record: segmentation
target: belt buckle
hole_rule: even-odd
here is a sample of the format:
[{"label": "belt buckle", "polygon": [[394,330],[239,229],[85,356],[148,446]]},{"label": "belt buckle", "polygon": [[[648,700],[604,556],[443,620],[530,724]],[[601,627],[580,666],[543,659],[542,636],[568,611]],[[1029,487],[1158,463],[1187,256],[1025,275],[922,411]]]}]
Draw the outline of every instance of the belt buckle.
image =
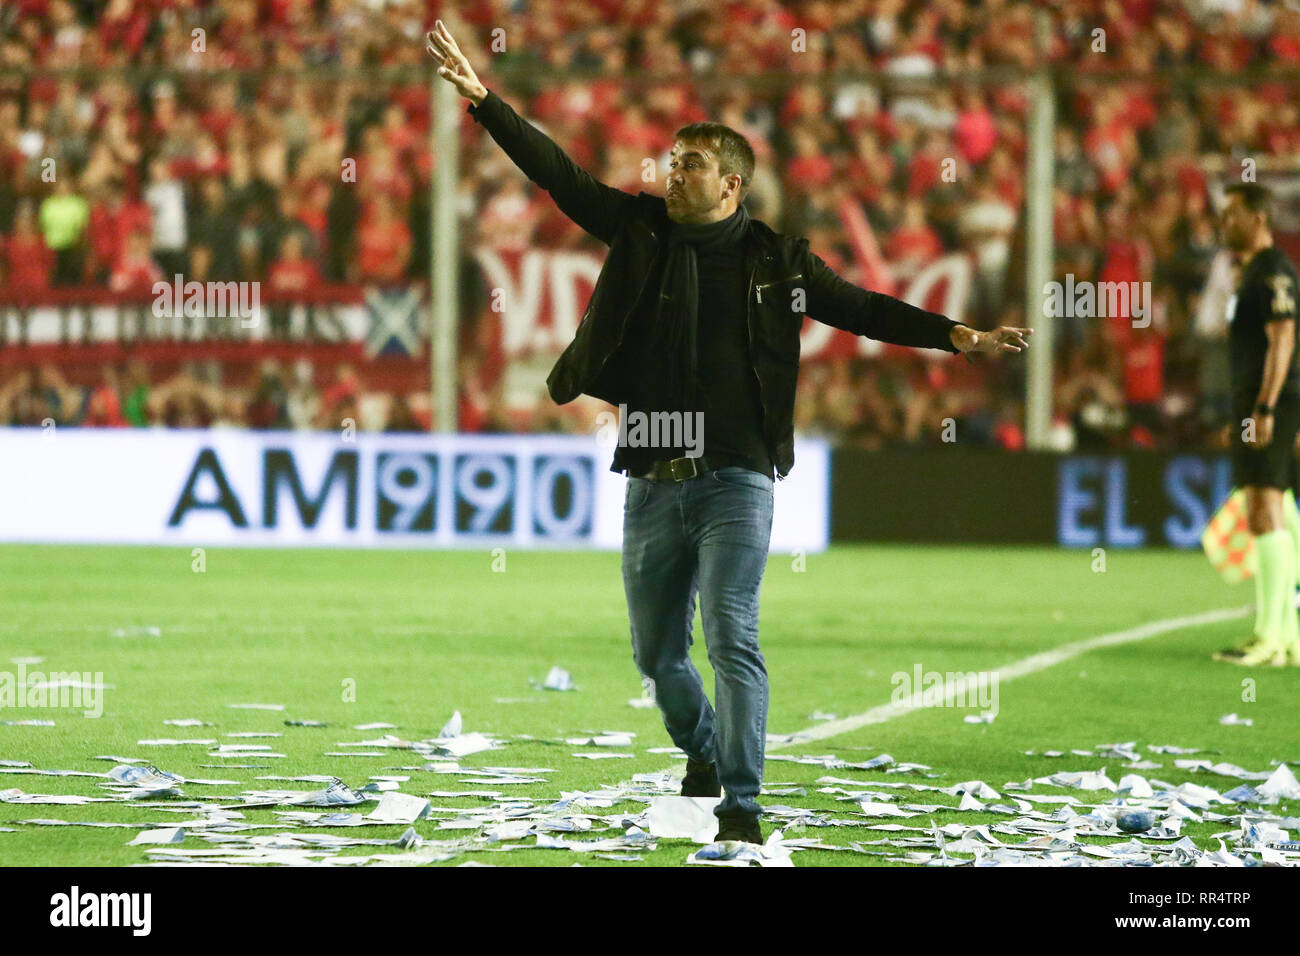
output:
[{"label": "belt buckle", "polygon": [[[680,482],[697,476],[701,473],[698,468],[698,459],[690,457],[683,457],[668,461],[671,474],[674,480]],[[685,473],[685,463],[689,463],[690,467],[690,473]],[[679,472],[679,464],[683,466]]]}]

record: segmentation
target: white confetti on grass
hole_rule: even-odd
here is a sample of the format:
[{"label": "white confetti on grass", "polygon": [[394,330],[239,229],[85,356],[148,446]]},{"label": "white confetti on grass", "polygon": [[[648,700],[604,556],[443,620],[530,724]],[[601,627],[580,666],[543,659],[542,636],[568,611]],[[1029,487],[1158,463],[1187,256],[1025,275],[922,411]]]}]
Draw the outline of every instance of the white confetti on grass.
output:
[{"label": "white confetti on grass", "polygon": [[138,746],[184,746],[188,745],[205,746],[211,746],[217,744],[217,740],[213,738],[196,738],[186,739],[164,738],[144,739],[136,741]]},{"label": "white confetti on grass", "polygon": [[628,753],[600,752],[579,752],[570,754],[573,757],[593,760],[627,758],[633,758],[636,754]]},{"label": "white confetti on grass", "polygon": [[[767,806],[766,816],[787,825],[873,829],[892,835],[835,850],[883,855],[894,861],[922,865],[1152,865],[1243,865],[1246,860],[1298,865],[1300,854],[1275,845],[1287,824],[1261,805],[1300,797],[1300,785],[1284,763],[1268,774],[1205,761],[1179,761],[1179,770],[1240,771],[1244,779],[1270,780],[1256,791],[1244,786],[1226,794],[1188,783],[1178,787],[1130,773],[1114,784],[1104,770],[1069,771],[1005,786],[1006,800],[981,780],[940,787],[923,782],[874,779],[889,773],[927,768],[919,764],[898,763],[887,754],[856,763],[830,756],[777,755],[791,763],[874,772],[868,781],[826,778],[856,789],[823,787],[822,794],[837,791],[852,809]],[[499,840],[487,851],[480,842],[436,850],[446,860],[467,851],[502,852],[537,847],[632,859],[656,844],[631,832],[644,830],[643,813],[575,813],[576,807],[609,807],[626,799],[646,803],[656,794],[673,795],[681,779],[670,774],[639,774],[629,786],[609,786],[594,794],[563,793],[559,802],[516,797],[501,790],[428,791],[415,796],[397,790],[410,776],[384,772],[353,792],[372,806],[390,796],[412,800],[420,808],[439,795],[478,802],[479,806],[429,807],[425,815],[439,829],[460,831],[481,842],[490,830]],[[274,808],[303,792],[247,791],[237,796],[159,799],[177,788],[157,789],[81,798],[4,791],[7,802],[93,802],[130,800],[159,812],[184,813],[182,826],[188,837],[222,843],[198,857],[169,845],[148,851],[155,863],[235,862],[264,865],[392,865],[411,862],[412,845],[380,858],[334,855],[343,847],[368,845],[347,838],[289,832],[296,826],[343,827],[382,823],[360,812],[281,817],[281,823],[249,823],[235,808]],[[425,765],[383,768],[455,775],[469,785],[545,784],[550,768],[461,767],[456,759],[431,760],[451,729],[445,725],[438,738],[414,741],[384,738],[374,756],[392,758],[395,751],[408,751]],[[995,823],[910,827],[872,821],[884,817],[909,818],[940,811],[999,815]],[[632,742],[629,732],[583,730],[582,743],[603,748],[597,752],[571,754],[574,759],[625,759],[635,755],[602,749]],[[1121,836],[1117,821],[1123,813],[1150,814],[1154,825],[1123,844],[1082,844],[1083,837]],[[1206,853],[1180,834],[1183,820],[1223,824],[1220,849]],[[897,788],[948,794],[955,804],[897,802]],[[1117,760],[1138,755],[1132,743],[1103,745],[1076,754]],[[259,744],[222,744],[217,753],[263,759],[270,748]],[[754,865],[758,860],[736,857],[724,849],[697,861],[720,865]],[[1087,783],[1095,796],[1034,792],[1043,785],[1078,790]],[[565,836],[595,829],[614,832],[598,841]],[[234,780],[188,780],[197,786],[239,786]],[[789,852],[810,848],[818,841],[786,841]],[[785,796],[804,796],[802,787],[792,782]],[[994,834],[1022,841],[1000,844]],[[504,742],[481,734],[492,747]]]}]

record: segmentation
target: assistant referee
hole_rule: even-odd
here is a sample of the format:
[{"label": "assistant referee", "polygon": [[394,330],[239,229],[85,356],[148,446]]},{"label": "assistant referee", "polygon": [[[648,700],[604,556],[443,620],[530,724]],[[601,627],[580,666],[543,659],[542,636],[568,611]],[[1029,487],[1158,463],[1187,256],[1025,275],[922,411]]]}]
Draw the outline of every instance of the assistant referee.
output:
[{"label": "assistant referee", "polygon": [[1255,632],[1245,645],[1214,653],[1214,658],[1246,666],[1273,666],[1300,662],[1300,632],[1294,600],[1300,527],[1290,489],[1294,465],[1294,443],[1300,428],[1300,375],[1296,361],[1297,272],[1287,256],[1273,244],[1268,188],[1254,182],[1229,185],[1221,218],[1222,242],[1232,252],[1238,281],[1227,307],[1229,356],[1233,419],[1230,428],[1235,482],[1245,493],[1249,528],[1255,540],[1258,561]]}]

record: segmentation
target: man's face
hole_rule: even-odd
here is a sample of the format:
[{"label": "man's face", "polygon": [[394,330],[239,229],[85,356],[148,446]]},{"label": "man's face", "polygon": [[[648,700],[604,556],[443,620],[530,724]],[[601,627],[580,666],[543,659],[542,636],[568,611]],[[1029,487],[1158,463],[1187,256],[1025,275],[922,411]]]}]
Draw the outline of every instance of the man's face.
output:
[{"label": "man's face", "polygon": [[670,153],[666,197],[669,217],[675,222],[692,223],[706,223],[721,220],[735,211],[741,177],[734,173],[726,177],[720,175],[718,157],[706,144],[677,140]]},{"label": "man's face", "polygon": [[1227,194],[1224,208],[1220,214],[1220,230],[1223,243],[1230,250],[1238,251],[1248,248],[1253,241],[1260,224],[1259,214],[1246,209],[1241,194]]}]

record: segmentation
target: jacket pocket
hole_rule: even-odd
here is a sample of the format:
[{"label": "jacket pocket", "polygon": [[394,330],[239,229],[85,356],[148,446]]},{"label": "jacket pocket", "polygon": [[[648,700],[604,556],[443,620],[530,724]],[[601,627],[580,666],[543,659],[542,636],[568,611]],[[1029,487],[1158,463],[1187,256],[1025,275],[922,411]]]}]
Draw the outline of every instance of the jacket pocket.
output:
[{"label": "jacket pocket", "polygon": [[[755,285],[756,297],[757,304],[763,304],[763,297],[764,293],[785,283],[789,283],[803,279],[803,273],[796,273],[796,274],[783,278]],[[775,292],[770,292],[769,296],[777,294]]]}]

